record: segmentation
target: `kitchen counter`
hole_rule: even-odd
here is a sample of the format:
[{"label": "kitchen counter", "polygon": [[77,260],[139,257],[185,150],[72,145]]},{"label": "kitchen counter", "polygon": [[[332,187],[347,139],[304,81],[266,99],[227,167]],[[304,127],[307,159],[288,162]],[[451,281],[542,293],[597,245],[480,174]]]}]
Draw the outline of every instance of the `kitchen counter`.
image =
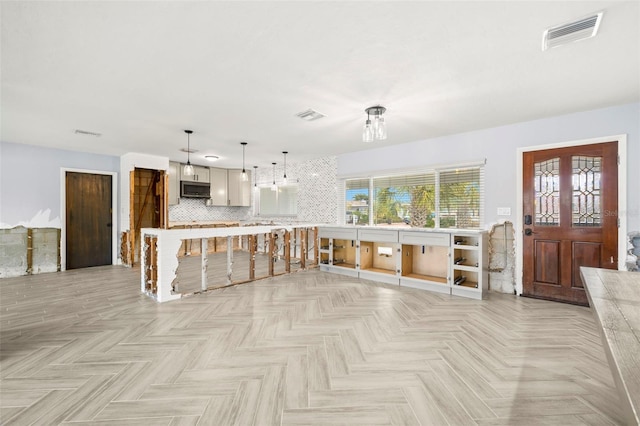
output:
[{"label": "kitchen counter", "polygon": [[179,228],[186,227],[204,227],[227,226],[238,226],[240,221],[177,221],[175,222],[169,222],[169,229],[174,228],[181,227]]},{"label": "kitchen counter", "polygon": [[613,377],[621,399],[622,406],[627,424],[640,424],[640,356],[640,289],[640,273],[581,267],[581,273],[590,305],[600,328],[604,347]]}]

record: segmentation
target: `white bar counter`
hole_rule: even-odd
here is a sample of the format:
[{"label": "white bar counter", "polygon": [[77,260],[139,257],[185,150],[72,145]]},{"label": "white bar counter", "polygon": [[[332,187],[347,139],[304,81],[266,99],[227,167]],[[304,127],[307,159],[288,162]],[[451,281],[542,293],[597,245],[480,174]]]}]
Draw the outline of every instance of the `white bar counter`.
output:
[{"label": "white bar counter", "polygon": [[581,273],[591,308],[600,327],[603,343],[609,364],[620,396],[626,422],[630,425],[640,425],[640,286],[640,273],[593,268],[581,267]]},{"label": "white bar counter", "polygon": [[[202,239],[202,288],[206,289],[207,247],[207,239],[221,237],[228,237],[227,251],[229,259],[231,259],[233,249],[230,239],[237,236],[268,234],[274,231],[281,230],[291,231],[295,228],[307,228],[319,226],[315,224],[299,224],[292,225],[254,226],[239,226],[231,227],[172,229],[146,228],[141,229],[141,236],[140,240],[141,248],[141,289],[143,293],[147,293],[146,288],[145,272],[147,268],[145,252],[145,237],[151,237],[155,239],[157,256],[157,294],[150,294],[159,302],[165,302],[181,298],[181,294],[173,292],[171,284],[176,277],[176,272],[179,264],[177,254],[183,240]],[[228,260],[229,276],[232,261]]]}]

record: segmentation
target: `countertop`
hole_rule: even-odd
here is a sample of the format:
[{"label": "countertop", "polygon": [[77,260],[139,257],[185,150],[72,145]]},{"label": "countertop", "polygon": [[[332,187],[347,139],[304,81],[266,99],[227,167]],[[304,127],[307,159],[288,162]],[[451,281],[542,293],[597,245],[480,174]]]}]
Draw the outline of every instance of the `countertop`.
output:
[{"label": "countertop", "polygon": [[628,424],[640,424],[640,273],[581,267],[581,273],[591,308],[601,329],[604,347],[607,357],[623,406]]}]

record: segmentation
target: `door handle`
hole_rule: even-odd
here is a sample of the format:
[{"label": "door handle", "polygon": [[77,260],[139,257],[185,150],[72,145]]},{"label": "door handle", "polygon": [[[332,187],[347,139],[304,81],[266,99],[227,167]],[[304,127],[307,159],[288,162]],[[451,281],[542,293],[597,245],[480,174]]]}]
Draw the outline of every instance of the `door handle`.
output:
[{"label": "door handle", "polygon": [[530,228],[526,228],[524,231],[524,233],[526,236],[530,236],[535,233]]}]

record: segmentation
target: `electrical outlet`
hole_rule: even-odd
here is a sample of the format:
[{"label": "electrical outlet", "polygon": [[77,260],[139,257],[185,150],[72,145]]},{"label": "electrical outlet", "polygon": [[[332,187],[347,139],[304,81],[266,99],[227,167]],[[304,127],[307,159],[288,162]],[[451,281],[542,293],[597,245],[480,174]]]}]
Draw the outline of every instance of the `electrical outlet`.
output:
[{"label": "electrical outlet", "polygon": [[497,215],[502,216],[511,216],[511,208],[509,207],[498,207],[497,210]]}]

